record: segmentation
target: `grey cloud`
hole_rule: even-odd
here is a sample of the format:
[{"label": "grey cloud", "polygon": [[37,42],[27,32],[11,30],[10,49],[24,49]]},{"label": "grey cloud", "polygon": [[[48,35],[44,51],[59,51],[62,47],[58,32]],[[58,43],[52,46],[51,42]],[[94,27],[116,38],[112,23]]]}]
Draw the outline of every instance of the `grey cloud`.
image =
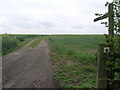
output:
[{"label": "grey cloud", "polygon": [[[95,0],[81,0],[68,0],[70,1],[62,0],[57,0],[59,1],[54,0],[48,1],[50,0],[1,0],[0,3],[0,20],[2,17],[2,21],[0,21],[0,28],[2,31],[2,33],[9,31],[7,32],[11,33],[16,33],[20,31],[20,33],[62,33],[92,33],[96,32],[101,33],[107,33],[103,30],[107,30],[105,28],[101,27],[101,25],[94,23],[93,20],[95,18],[94,13],[102,11],[103,13],[106,9],[104,7],[104,2],[107,2],[104,0],[97,1]],[[96,29],[98,29],[103,29],[100,31]],[[3,18],[4,15],[4,20]]]},{"label": "grey cloud", "polygon": [[57,25],[55,23],[49,22],[42,22],[41,24],[45,27],[56,27]]},{"label": "grey cloud", "polygon": [[74,29],[83,29],[85,27],[83,26],[77,25],[79,26],[74,26],[70,28]]}]

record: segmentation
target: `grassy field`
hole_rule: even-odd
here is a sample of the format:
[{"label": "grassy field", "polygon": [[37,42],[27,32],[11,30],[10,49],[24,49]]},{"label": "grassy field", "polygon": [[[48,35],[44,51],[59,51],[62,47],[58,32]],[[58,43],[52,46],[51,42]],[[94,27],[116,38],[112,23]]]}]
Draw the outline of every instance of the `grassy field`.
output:
[{"label": "grassy field", "polygon": [[98,44],[103,43],[105,39],[104,36],[96,35],[82,35],[78,36],[50,36],[49,39],[50,45],[52,49],[51,50],[51,54],[53,65],[54,63],[55,73],[53,75],[54,77],[59,83],[61,87],[70,88],[94,88],[96,83],[96,68],[97,54]]}]

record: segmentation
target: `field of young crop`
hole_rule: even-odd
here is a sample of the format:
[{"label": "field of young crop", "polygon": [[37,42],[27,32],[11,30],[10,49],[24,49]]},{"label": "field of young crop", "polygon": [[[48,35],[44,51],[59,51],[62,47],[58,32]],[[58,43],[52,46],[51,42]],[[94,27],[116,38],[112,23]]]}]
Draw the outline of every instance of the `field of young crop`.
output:
[{"label": "field of young crop", "polygon": [[103,43],[104,43],[105,37],[101,35],[83,35],[69,36],[65,35],[67,36],[50,36],[49,38],[50,46],[52,47],[51,51],[51,55],[53,63],[54,63],[54,67],[57,68],[54,74],[53,75],[55,79],[59,81],[60,86],[70,88],[88,88],[95,87],[96,81],[96,67],[98,44]]}]

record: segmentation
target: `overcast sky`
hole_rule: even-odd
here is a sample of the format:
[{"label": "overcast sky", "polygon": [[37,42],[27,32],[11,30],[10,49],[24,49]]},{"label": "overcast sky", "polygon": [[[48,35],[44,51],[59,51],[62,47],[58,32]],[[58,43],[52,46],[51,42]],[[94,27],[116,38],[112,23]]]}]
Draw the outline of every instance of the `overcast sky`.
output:
[{"label": "overcast sky", "polygon": [[105,4],[107,1],[111,2],[112,0],[0,0],[0,33],[15,33],[13,34],[20,33],[18,34],[23,33],[25,34],[28,33],[50,34],[49,33],[59,34],[57,33],[66,34],[102,34],[107,33],[107,28],[104,27],[104,25],[101,25],[100,22],[93,22],[93,19],[96,18],[95,13],[102,13],[107,12],[107,8],[105,8]]}]

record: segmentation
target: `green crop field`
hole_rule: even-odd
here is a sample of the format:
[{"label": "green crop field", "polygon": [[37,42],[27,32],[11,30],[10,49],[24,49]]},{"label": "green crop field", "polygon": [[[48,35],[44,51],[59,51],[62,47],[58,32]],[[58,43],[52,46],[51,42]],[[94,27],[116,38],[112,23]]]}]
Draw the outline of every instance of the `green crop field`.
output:
[{"label": "green crop field", "polygon": [[105,37],[101,35],[80,35],[76,36],[78,35],[74,36],[50,36],[48,40],[49,40],[51,48],[51,55],[54,66],[56,71],[55,72],[53,75],[56,80],[58,80],[59,83],[61,87],[72,88],[88,88],[95,87],[96,81],[96,68],[97,56],[98,44],[103,43],[104,43]]}]

